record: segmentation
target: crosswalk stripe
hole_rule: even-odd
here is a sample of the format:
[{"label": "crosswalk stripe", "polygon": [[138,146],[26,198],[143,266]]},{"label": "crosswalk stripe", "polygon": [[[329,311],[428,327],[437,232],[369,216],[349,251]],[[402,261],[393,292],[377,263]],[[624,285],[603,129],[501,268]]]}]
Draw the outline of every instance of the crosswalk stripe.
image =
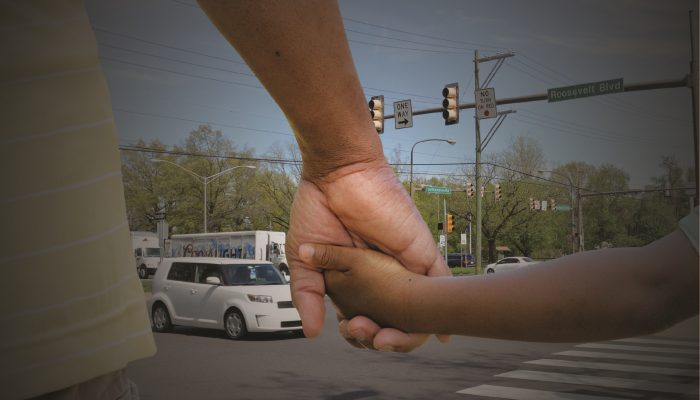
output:
[{"label": "crosswalk stripe", "polygon": [[557,373],[527,370],[517,370],[495,375],[499,377],[512,378],[528,380],[574,384],[607,387],[630,389],[660,392],[690,394],[697,393],[698,389],[697,384],[687,384],[660,382],[651,382],[635,379],[604,377],[586,375]]},{"label": "crosswalk stripe", "polygon": [[618,400],[621,398],[602,396],[594,396],[571,393],[545,391],[539,390],[489,385],[480,385],[478,386],[458,391],[456,393],[464,394],[487,397],[516,400]]},{"label": "crosswalk stripe", "polygon": [[638,346],[619,345],[613,344],[592,343],[578,344],[576,347],[590,348],[603,349],[618,350],[631,351],[652,352],[665,353],[698,355],[698,350],[656,347]]},{"label": "crosswalk stripe", "polygon": [[531,364],[558,367],[580,368],[630,372],[636,372],[662,375],[683,376],[689,376],[698,377],[698,369],[687,369],[647,366],[626,364],[598,362],[588,362],[548,359],[538,359],[540,360],[526,361],[525,364]]},{"label": "crosswalk stripe", "polygon": [[597,358],[642,361],[668,363],[683,364],[698,365],[698,358],[671,357],[621,353],[595,352],[570,350],[556,353],[553,355],[559,355],[575,357]]},{"label": "crosswalk stripe", "polygon": [[638,343],[649,344],[672,345],[677,346],[698,348],[700,344],[696,341],[676,340],[653,339],[641,338],[626,338],[622,339],[618,339],[613,341],[617,342]]}]

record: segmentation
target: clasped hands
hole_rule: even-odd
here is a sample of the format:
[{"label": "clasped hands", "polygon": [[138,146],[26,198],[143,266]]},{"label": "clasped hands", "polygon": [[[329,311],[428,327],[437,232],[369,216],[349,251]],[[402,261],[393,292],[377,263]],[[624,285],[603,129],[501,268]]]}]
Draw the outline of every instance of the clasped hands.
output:
[{"label": "clasped hands", "polygon": [[[301,179],[292,208],[287,248],[291,272],[291,288],[294,302],[301,316],[305,335],[311,338],[318,336],[322,328],[325,314],[324,296],[327,292],[335,302],[341,335],[353,346],[389,351],[408,352],[423,344],[428,338],[427,334],[407,333],[390,326],[409,326],[401,323],[401,300],[416,274],[429,276],[450,275],[449,270],[440,255],[430,232],[411,199],[386,162],[382,161],[342,168],[315,182]],[[367,263],[359,280],[347,280],[347,266]],[[353,251],[352,247],[364,249],[372,248],[384,252]]]}]

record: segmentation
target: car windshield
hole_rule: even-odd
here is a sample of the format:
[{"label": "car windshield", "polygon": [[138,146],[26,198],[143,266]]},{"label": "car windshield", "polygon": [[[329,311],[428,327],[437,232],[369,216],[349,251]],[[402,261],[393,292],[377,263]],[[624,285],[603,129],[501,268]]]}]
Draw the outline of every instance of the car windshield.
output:
[{"label": "car windshield", "polygon": [[257,264],[253,265],[223,265],[225,279],[227,285],[279,285],[286,284],[285,280],[278,271],[272,264]]},{"label": "car windshield", "polygon": [[160,248],[146,248],[145,251],[145,256],[148,257],[160,257]]}]

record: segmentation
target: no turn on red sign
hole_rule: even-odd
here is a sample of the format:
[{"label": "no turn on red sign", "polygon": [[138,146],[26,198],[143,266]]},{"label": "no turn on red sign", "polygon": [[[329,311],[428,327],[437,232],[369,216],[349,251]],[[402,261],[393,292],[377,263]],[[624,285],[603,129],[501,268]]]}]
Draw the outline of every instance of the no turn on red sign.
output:
[{"label": "no turn on red sign", "polygon": [[495,91],[493,88],[486,88],[475,91],[475,103],[477,118],[481,119],[490,118],[495,118],[497,114]]}]

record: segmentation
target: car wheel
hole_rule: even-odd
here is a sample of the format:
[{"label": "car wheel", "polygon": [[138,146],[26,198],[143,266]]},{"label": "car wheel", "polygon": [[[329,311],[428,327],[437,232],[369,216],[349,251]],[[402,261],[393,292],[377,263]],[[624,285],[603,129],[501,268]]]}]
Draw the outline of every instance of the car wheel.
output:
[{"label": "car wheel", "polygon": [[148,277],[148,271],[145,265],[141,265],[138,270],[138,274],[141,279],[147,279]]},{"label": "car wheel", "polygon": [[157,332],[167,332],[172,329],[172,325],[168,310],[166,306],[161,303],[157,303],[154,307],[152,312],[152,316],[153,330]]},{"label": "car wheel", "polygon": [[240,312],[236,309],[232,309],[227,312],[224,318],[224,325],[226,333],[229,338],[237,340],[242,338],[247,335],[247,331],[246,324],[244,318]]},{"label": "car wheel", "polygon": [[487,269],[486,272],[487,274],[491,274],[495,273],[495,270],[493,269]]}]

